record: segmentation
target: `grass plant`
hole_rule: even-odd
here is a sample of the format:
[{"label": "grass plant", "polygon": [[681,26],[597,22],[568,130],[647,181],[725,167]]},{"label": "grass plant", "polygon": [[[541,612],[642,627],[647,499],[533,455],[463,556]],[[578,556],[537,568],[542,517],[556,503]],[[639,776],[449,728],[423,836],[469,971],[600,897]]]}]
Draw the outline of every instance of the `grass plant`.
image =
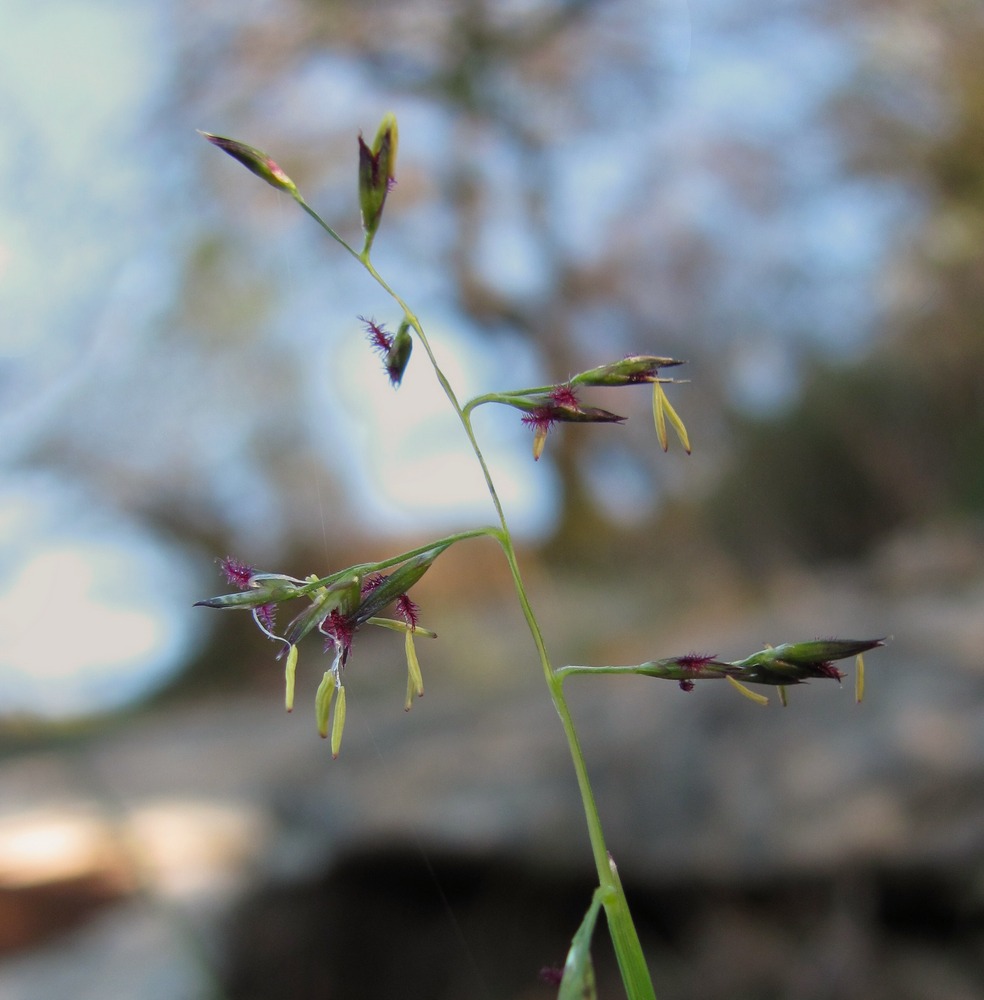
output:
[{"label": "grass plant", "polygon": [[[424,692],[416,640],[435,637],[423,624],[410,590],[450,547],[480,538],[494,539],[506,561],[548,693],[563,729],[580,793],[598,882],[581,926],[575,930],[565,966],[546,975],[556,982],[560,1000],[590,1000],[596,996],[590,946],[598,915],[604,911],[626,993],[630,1000],[655,1000],[650,973],[615,863],[609,852],[588,771],[565,695],[565,683],[575,675],[633,674],[675,681],[686,692],[699,681],[723,680],[760,705],[769,701],[751,686],[776,688],[784,705],[787,688],[815,678],[842,679],[835,661],[856,657],[856,698],[863,693],[863,653],[882,644],[884,640],[817,639],[768,647],[738,661],[725,661],[711,655],[682,655],[626,666],[554,665],[523,576],[513,536],[494,479],[471,422],[478,406],[497,406],[519,412],[521,421],[532,430],[532,460],[539,460],[556,423],[623,423],[618,413],[582,404],[580,390],[587,387],[620,390],[645,385],[651,389],[656,437],[664,452],[670,445],[669,427],[687,454],[691,449],[688,432],[665,389],[680,383],[663,373],[685,363],[675,358],[643,354],[613,359],[554,384],[508,389],[460,401],[416,312],[373,266],[371,252],[394,181],[399,137],[396,118],[386,114],[371,145],[359,136],[357,169],[363,243],[360,250],[351,245],[307,203],[292,180],[270,156],[239,141],[203,132],[204,137],[277,189],[287,194],[391,297],[398,319],[394,332],[374,319],[363,319],[369,345],[380,354],[387,377],[398,388],[417,348],[425,355],[482,471],[495,517],[494,523],[434,539],[380,561],[361,563],[301,579],[278,573],[258,572],[245,562],[227,556],[220,565],[235,591],[198,602],[205,607],[247,611],[264,636],[276,643],[285,667],[286,709],[292,710],[300,643],[314,633],[331,658],[316,693],[315,716],[319,734],[329,740],[333,758],[340,754],[346,714],[345,672],[359,631],[370,625],[402,633],[407,664],[406,710]],[[294,609],[285,626],[277,623],[280,611]]]}]

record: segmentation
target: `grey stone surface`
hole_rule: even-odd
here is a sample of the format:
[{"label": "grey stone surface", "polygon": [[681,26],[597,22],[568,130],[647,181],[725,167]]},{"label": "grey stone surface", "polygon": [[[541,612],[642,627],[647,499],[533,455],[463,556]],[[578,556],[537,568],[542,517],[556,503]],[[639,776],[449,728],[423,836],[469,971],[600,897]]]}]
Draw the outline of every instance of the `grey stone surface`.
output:
[{"label": "grey stone surface", "polygon": [[[347,728],[339,761],[313,731],[311,663],[302,658],[297,708],[287,718],[276,693],[227,698],[139,718],[77,745],[71,754],[41,751],[10,758],[0,766],[0,878],[15,878],[16,861],[3,860],[3,823],[59,813],[78,838],[95,829],[108,846],[94,863],[128,870],[133,884],[89,923],[28,953],[0,960],[0,997],[35,1000],[52,996],[162,998],[208,995],[208,980],[195,949],[208,956],[226,915],[247,890],[261,882],[304,878],[344,852],[385,841],[499,854],[554,868],[590,864],[581,808],[562,733],[521,630],[496,635],[497,653],[513,660],[498,676],[475,678],[452,640],[450,658],[431,667],[422,651],[427,694],[407,715],[402,710],[402,673],[377,690],[361,684],[355,670],[379,670],[371,656],[353,658]],[[766,604],[693,609],[660,626],[660,649],[645,651],[645,639],[620,628],[617,609],[604,616],[620,653],[648,657],[700,650],[733,659],[769,643],[826,635],[894,637],[886,648],[867,655],[867,698],[855,706],[851,680],[791,688],[789,708],[756,706],[719,681],[683,693],[673,683],[643,678],[574,678],[569,690],[612,851],[624,873],[650,885],[690,879],[736,881],[830,872],[856,865],[934,865],[961,872],[980,890],[984,853],[984,576],[971,572],[924,589],[917,573],[889,587],[876,571],[778,580]]]}]

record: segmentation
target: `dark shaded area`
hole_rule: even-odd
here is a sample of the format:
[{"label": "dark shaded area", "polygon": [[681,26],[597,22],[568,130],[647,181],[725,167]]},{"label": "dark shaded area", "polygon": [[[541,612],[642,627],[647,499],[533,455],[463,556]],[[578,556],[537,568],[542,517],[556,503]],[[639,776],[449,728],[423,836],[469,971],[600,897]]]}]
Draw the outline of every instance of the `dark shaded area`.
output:
[{"label": "dark shaded area", "polygon": [[45,945],[70,933],[97,917],[101,911],[126,898],[131,888],[120,871],[102,871],[70,874],[56,880],[21,886],[0,886],[0,958]]},{"label": "dark shaded area", "polygon": [[[230,1000],[264,1000],[275,997],[331,996],[334,1000],[506,998],[546,997],[556,995],[536,978],[541,967],[561,964],[571,936],[590,900],[592,872],[538,869],[511,859],[389,845],[347,855],[310,881],[256,891],[229,927],[230,954],[227,984]],[[957,872],[937,866],[917,870],[872,864],[833,872],[799,873],[742,882],[671,882],[627,887],[640,934],[655,971],[657,994],[697,1000],[780,1000],[915,1000],[977,996],[984,987],[984,906]],[[600,997],[619,995],[618,977],[602,926],[594,944]]]},{"label": "dark shaded area", "polygon": [[[732,466],[706,507],[717,538],[751,569],[781,560],[842,562],[866,556],[895,531],[947,520],[984,517],[981,456],[984,452],[984,407],[979,379],[984,368],[978,331],[961,342],[953,336],[945,349],[954,355],[947,364],[938,364],[931,347],[919,348],[912,358],[898,345],[852,370],[821,370],[812,376],[800,402],[782,420],[755,423],[738,420],[738,445]],[[924,340],[922,328],[909,339]]]},{"label": "dark shaded area", "polygon": [[536,872],[515,860],[389,847],[345,857],[329,871],[309,882],[261,891],[242,908],[231,929],[233,947],[227,988],[231,999],[292,996],[443,998],[450,997],[551,996],[550,987],[536,989],[539,969],[563,962],[572,927],[576,927],[593,890],[589,871],[577,880],[560,873]]}]

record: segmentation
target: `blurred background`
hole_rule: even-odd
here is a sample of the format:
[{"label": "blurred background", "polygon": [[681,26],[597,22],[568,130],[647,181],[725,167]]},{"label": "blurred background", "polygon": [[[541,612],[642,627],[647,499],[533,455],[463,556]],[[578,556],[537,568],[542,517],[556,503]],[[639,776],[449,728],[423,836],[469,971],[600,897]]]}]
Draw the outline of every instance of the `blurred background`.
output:
[{"label": "blurred background", "polygon": [[[232,553],[259,569],[302,576],[379,558],[494,517],[460,433],[419,350],[396,392],[366,343],[359,315],[396,327],[400,318],[378,288],[291,202],[206,144],[195,129],[236,137],[271,153],[330,224],[358,244],[357,141],[393,110],[401,123],[397,173],[373,261],[418,312],[459,395],[552,382],[632,352],[687,358],[671,398],[689,427],[694,455],[658,449],[646,389],[601,392],[586,401],[627,415],[625,426],[556,427],[535,464],[530,433],[511,410],[476,413],[555,663],[628,663],[696,651],[737,659],[768,643],[828,636],[894,638],[869,658],[865,704],[834,684],[791,690],[789,707],[761,709],[712,684],[687,693],[638,677],[569,685],[607,831],[663,998],[975,998],[984,995],[984,68],[984,9],[977,0],[692,0],[142,0],[3,0],[0,23],[0,992],[5,998],[100,997],[540,998],[554,994],[537,972],[561,963],[595,878],[567,752],[497,549],[477,541],[448,552],[413,593],[438,641],[418,645],[428,694],[404,714],[405,664],[398,636],[361,634],[346,676],[349,716],[340,759],[316,736],[311,700],[326,663],[315,643],[301,651],[296,711],[283,715],[281,663],[247,618],[191,607],[226,588],[215,559]],[[602,932],[598,933],[599,996],[621,995]]]}]

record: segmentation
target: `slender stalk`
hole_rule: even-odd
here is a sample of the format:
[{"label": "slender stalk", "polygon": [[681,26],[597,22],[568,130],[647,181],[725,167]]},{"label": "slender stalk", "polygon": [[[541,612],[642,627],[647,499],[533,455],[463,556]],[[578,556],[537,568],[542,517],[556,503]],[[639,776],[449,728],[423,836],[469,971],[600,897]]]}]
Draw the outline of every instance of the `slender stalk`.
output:
[{"label": "slender stalk", "polygon": [[518,390],[513,390],[484,394],[470,400],[464,408],[464,413],[469,416],[471,411],[481,405],[489,403],[506,402],[517,397],[525,397],[548,393],[556,388],[555,384]]},{"label": "slender stalk", "polygon": [[[608,854],[601,822],[587,767],[563,688],[563,674],[553,670],[541,628],[532,607],[520,569],[511,532],[489,468],[471,424],[471,409],[491,398],[481,396],[463,408],[442,369],[419,319],[403,298],[382,277],[370,261],[368,244],[360,254],[347,243],[298,195],[297,202],[329,235],[359,261],[374,280],[398,305],[427,355],[434,374],[461,424],[480,467],[499,522],[499,529],[486,528],[449,537],[450,542],[483,535],[497,537],[507,561],[521,609],[535,645],[549,693],[562,725],[575,771],[584,811],[601,894],[624,984],[630,1000],[656,1000],[642,951],[619,878]],[[433,542],[397,557],[392,562],[399,562],[435,547],[438,543]],[[369,565],[380,568],[392,563],[387,562]],[[330,577],[317,583],[322,586]]]},{"label": "slender stalk", "polygon": [[328,225],[314,209],[310,207],[299,193],[294,193],[293,196],[298,203],[330,237],[338,243],[351,255],[357,260],[363,263],[363,258],[329,225]]},{"label": "slender stalk", "polygon": [[[863,696],[863,652],[885,644],[885,639],[819,640],[771,646],[739,661],[724,662],[694,654],[623,667],[569,665],[554,670],[519,567],[513,538],[496,487],[470,421],[474,408],[492,402],[526,411],[525,421],[535,423],[534,458],[538,456],[551,421],[620,422],[623,418],[603,410],[568,405],[576,385],[622,385],[653,382],[653,415],[662,450],[668,447],[667,422],[672,425],[688,455],[691,450],[686,428],[663,391],[659,369],[684,363],[671,358],[634,356],[575,375],[566,384],[480,395],[462,406],[443,371],[417,316],[376,270],[369,257],[392,172],[397,140],[395,117],[387,114],[371,149],[360,139],[360,196],[365,234],[363,249],[357,252],[305,202],[294,184],[271,158],[253,147],[208,133],[202,135],[273,186],[289,193],[326,233],[353,257],[404,312],[400,330],[392,343],[375,328],[381,342],[403,360],[386,366],[397,383],[409,355],[406,329],[412,329],[466,435],[497,514],[498,525],[459,532],[379,562],[359,564],[323,578],[300,580],[276,574],[258,574],[232,560],[224,560],[227,577],[242,587],[257,587],[251,594],[227,595],[198,603],[206,606],[251,608],[262,633],[288,646],[286,707],[292,706],[296,641],[317,626],[335,642],[336,662],[324,678],[338,690],[332,734],[332,752],[337,755],[346,694],[338,673],[349,646],[327,630],[324,615],[354,601],[364,617],[351,619],[356,627],[366,621],[405,632],[409,673],[407,703],[423,690],[412,642],[415,623],[376,618],[374,614],[415,582],[448,546],[470,538],[493,537],[499,542],[507,562],[521,609],[535,644],[547,687],[567,740],[581,797],[599,883],[587,915],[574,938],[561,990],[563,998],[594,994],[588,950],[599,906],[604,906],[619,967],[629,1000],[655,1000],[651,979],[616,867],[607,852],[600,817],[574,722],[564,692],[564,682],[569,675],[638,674],[675,680],[688,690],[696,679],[724,678],[744,695],[764,704],[768,699],[749,690],[736,679],[777,686],[784,706],[786,687],[813,677],[842,678],[832,661],[857,656],[856,700]],[[259,601],[275,602],[313,594],[312,605],[292,622],[285,637],[274,634],[261,619]],[[362,574],[406,563],[364,599],[360,587]],[[318,697],[319,729],[326,735],[328,707]]]},{"label": "slender stalk", "polygon": [[501,527],[497,535],[507,561],[521,609],[534,642],[548,689],[567,741],[583,805],[592,852],[616,953],[628,996],[633,1000],[656,1000],[642,951],[623,890],[607,850],[600,817],[577,732],[563,690],[563,678],[554,673],[539,622],[533,610],[520,569],[511,532],[488,466],[471,424],[470,411],[481,399],[472,401],[464,410],[440,366],[420,321],[407,304],[378,273],[366,253],[359,257],[367,271],[401,308],[407,321],[416,333],[441,387],[458,417],[481,469]]},{"label": "slender stalk", "polygon": [[578,675],[619,675],[629,674],[640,675],[639,665],[623,666],[592,666],[568,665],[556,669],[555,676],[562,681],[568,677]]},{"label": "slender stalk", "polygon": [[436,548],[446,547],[461,541],[482,537],[492,537],[498,540],[501,533],[499,528],[492,526],[464,530],[429,542],[378,562],[368,562],[347,567],[341,571],[310,581],[296,591],[296,597],[304,596],[322,587],[329,586],[346,576],[380,571],[407,561],[417,556]]}]

